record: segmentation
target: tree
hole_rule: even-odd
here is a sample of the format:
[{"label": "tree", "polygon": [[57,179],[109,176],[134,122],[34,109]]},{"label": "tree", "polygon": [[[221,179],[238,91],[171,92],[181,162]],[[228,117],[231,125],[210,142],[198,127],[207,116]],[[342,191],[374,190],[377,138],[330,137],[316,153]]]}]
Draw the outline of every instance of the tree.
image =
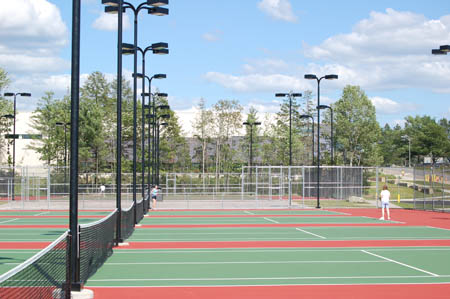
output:
[{"label": "tree", "polygon": [[194,136],[200,143],[199,148],[196,148],[195,152],[199,154],[201,162],[201,170],[203,174],[207,171],[208,145],[211,141],[212,123],[212,111],[205,108],[205,99],[201,98],[197,106],[198,112],[193,123]]},{"label": "tree", "polygon": [[38,101],[37,107],[31,118],[32,122],[31,126],[42,135],[42,139],[34,141],[27,147],[40,154],[40,160],[45,161],[47,165],[57,165],[58,161],[62,161],[64,152],[64,143],[65,145],[64,135],[60,131],[56,125],[56,122],[68,122],[69,118],[69,97],[67,96],[60,100],[54,99],[54,92],[46,92],[44,96]]},{"label": "tree", "polygon": [[229,143],[231,137],[236,135],[238,131],[242,126],[242,114],[241,116],[242,106],[235,100],[221,100],[213,106],[213,114],[214,132],[216,143],[215,161],[216,167],[216,175],[222,171],[227,172],[232,171],[233,165],[233,151]]},{"label": "tree", "polygon": [[355,164],[360,165],[378,165],[381,161],[378,148],[378,142],[380,135],[380,128],[376,118],[376,113],[375,108],[364,92],[359,86],[348,86],[344,88],[342,96],[335,104],[335,109],[336,139],[343,156],[344,163],[348,163],[351,167]]},{"label": "tree", "polygon": [[428,116],[417,116],[415,117],[410,116],[406,117],[405,130],[406,134],[411,138],[411,148],[414,153],[421,156],[430,156],[433,164],[436,163],[438,158],[448,158],[450,150],[450,142],[446,128],[437,123],[436,120]]}]

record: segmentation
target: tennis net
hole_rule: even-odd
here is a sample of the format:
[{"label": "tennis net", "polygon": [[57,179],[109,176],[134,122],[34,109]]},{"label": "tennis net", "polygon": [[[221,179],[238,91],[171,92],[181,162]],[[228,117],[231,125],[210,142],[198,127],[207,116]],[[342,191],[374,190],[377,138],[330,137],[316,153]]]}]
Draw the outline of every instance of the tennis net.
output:
[{"label": "tennis net", "polygon": [[137,202],[136,207],[136,224],[140,222],[142,219],[144,215],[144,199],[141,199],[141,200]]},{"label": "tennis net", "polygon": [[64,294],[70,294],[70,283],[66,283],[68,271],[69,259],[67,248],[68,240],[68,232],[66,232],[48,246],[21,264],[0,276],[0,298],[12,298],[19,299],[40,298],[44,299],[59,298],[64,298]]},{"label": "tennis net", "polygon": [[80,282],[85,283],[90,276],[91,276],[101,267],[108,257],[112,255],[115,237],[117,213],[117,208],[106,217],[98,221],[88,224],[79,225],[80,241]]},{"label": "tennis net", "polygon": [[121,211],[121,238],[124,240],[128,239],[132,234],[134,230],[134,224],[135,226],[134,219],[134,210],[135,206],[133,202],[130,207],[128,209],[124,210]]}]

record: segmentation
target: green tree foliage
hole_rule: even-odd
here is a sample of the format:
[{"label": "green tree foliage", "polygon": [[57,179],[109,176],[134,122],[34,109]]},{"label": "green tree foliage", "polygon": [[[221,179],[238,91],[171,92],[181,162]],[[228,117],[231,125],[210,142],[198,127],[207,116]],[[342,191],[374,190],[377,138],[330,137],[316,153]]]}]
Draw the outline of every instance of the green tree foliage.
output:
[{"label": "green tree foliage", "polygon": [[216,174],[223,172],[229,172],[233,171],[233,164],[234,151],[229,143],[232,136],[236,136],[239,130],[242,126],[242,114],[241,116],[242,106],[235,100],[218,100],[220,101],[213,106],[213,112],[214,134],[216,144],[215,159],[215,164]]},{"label": "green tree foliage", "polygon": [[200,171],[203,173],[207,172],[207,165],[209,161],[208,149],[208,145],[212,140],[212,111],[206,108],[205,103],[205,99],[201,98],[197,106],[198,112],[193,123],[194,136],[200,145],[194,149],[194,157],[200,161]]},{"label": "green tree foliage", "polygon": [[342,155],[343,162],[351,166],[356,165],[377,165],[381,163],[378,141],[380,137],[380,128],[376,118],[376,113],[375,108],[364,92],[359,86],[346,86],[343,91],[342,97],[335,104],[335,113],[336,135],[338,147]]},{"label": "green tree foliage", "polygon": [[64,147],[65,143],[64,136],[64,132],[55,124],[58,122],[69,122],[70,117],[69,112],[70,103],[68,95],[61,100],[54,99],[54,93],[50,92],[47,92],[38,102],[37,107],[31,118],[32,122],[32,127],[42,135],[42,139],[34,141],[28,147],[40,154],[40,160],[44,161],[47,165],[61,165],[61,163],[64,159]]},{"label": "green tree foliage", "polygon": [[[436,163],[437,159],[441,157],[448,158],[450,154],[450,142],[447,128],[441,125],[434,119],[429,116],[417,116],[415,117],[409,116],[405,118],[406,122],[404,131],[411,139],[411,149],[414,154],[420,156],[430,156],[432,160],[432,163]],[[445,121],[440,122],[445,124]]]}]

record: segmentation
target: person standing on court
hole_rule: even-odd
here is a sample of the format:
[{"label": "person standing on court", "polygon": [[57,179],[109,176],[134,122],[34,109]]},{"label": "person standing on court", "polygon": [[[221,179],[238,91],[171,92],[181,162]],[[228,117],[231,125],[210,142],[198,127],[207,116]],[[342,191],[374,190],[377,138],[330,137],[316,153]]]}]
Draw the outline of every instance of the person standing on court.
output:
[{"label": "person standing on court", "polygon": [[384,210],[385,208],[387,213],[387,217],[388,221],[390,218],[389,203],[390,197],[390,193],[386,184],[385,186],[384,184],[383,189],[380,194],[381,204],[382,212],[382,216],[380,219],[380,220],[384,220]]},{"label": "person standing on court", "polygon": [[152,204],[153,202],[152,207],[152,209],[156,209],[156,203],[158,192],[158,186],[156,185],[152,188],[151,192]]}]

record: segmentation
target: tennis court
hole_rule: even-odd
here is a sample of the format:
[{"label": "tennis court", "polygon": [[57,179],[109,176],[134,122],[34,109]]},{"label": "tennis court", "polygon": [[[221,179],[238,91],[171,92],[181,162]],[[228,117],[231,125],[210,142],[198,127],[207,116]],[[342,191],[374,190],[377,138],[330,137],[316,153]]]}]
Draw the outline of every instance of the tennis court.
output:
[{"label": "tennis court", "polygon": [[[347,209],[343,210],[210,210],[158,211],[150,212],[128,241],[129,245],[116,248],[114,253],[87,283],[86,288],[93,289],[97,298],[147,298],[152,295],[161,298],[287,298],[373,298],[382,296],[386,298],[402,298],[402,294],[411,298],[447,298],[450,287],[450,230],[445,226],[436,226],[436,221],[444,224],[449,215],[422,212],[425,216],[418,220],[417,213],[403,210],[393,211],[394,221],[381,221],[376,210]],[[384,292],[392,287],[393,297]],[[410,286],[417,289],[412,295]],[[372,292],[366,294],[366,290],[374,288]],[[417,226],[417,221],[425,222]],[[410,222],[411,216],[415,221]]]},{"label": "tennis court", "polygon": [[[114,247],[114,253],[106,261],[87,281],[85,288],[93,290],[96,298],[313,298],[447,298],[450,291],[450,215],[441,213],[403,210],[392,210],[392,221],[379,220],[379,211],[375,209],[332,209],[328,210],[302,209],[285,210],[164,210],[150,211],[140,222],[124,246]],[[0,275],[20,264],[52,242],[67,229],[68,211],[0,211]],[[102,210],[80,211],[80,224],[98,221],[111,212]]]}]

